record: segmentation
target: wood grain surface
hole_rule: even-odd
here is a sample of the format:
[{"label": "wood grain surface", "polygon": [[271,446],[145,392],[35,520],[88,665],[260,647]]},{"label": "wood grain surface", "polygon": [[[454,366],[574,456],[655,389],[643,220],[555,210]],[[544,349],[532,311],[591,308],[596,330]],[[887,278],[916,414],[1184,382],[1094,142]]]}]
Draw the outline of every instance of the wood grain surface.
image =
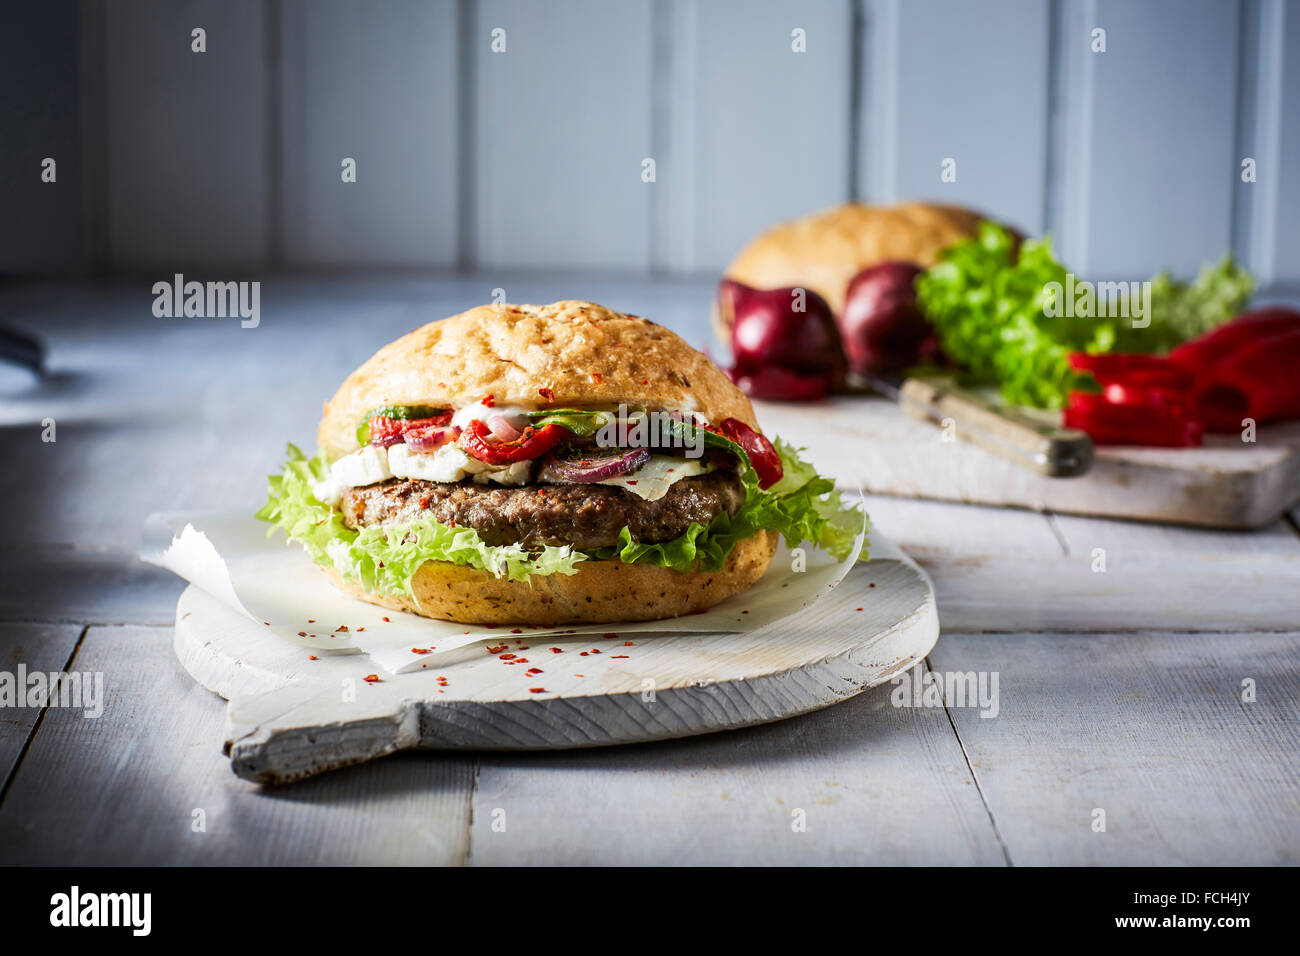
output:
[{"label": "wood grain surface", "polygon": [[432,661],[429,670],[379,677],[369,657],[351,653],[315,653],[267,634],[266,629],[191,586],[176,607],[175,650],[184,667],[201,684],[230,700],[225,740],[234,772],[253,781],[281,783],[407,749],[552,750],[677,738],[769,722],[835,704],[913,667],[930,651],[939,634],[933,591],[923,572],[907,559],[879,558],[850,572],[834,591],[791,615],[748,633],[620,634],[530,637],[528,633],[462,649],[451,662]]},{"label": "wood grain surface", "polygon": [[766,427],[780,433],[803,434],[815,459],[844,467],[838,474],[845,487],[861,486],[876,493],[1230,529],[1255,529],[1277,521],[1300,497],[1300,423],[1292,422],[1260,427],[1256,442],[1243,442],[1238,435],[1207,435],[1204,447],[1173,449],[1113,447],[1097,448],[1090,471],[1078,477],[1056,478],[1039,474],[962,439],[960,420],[949,430],[908,416],[890,400],[854,396],[837,399],[817,408],[787,403],[758,403],[759,417]]},{"label": "wood grain surface", "polygon": [[[439,279],[265,282],[261,327],[151,317],[148,281],[103,288],[13,284],[0,291],[7,319],[46,338],[52,374],[43,384],[3,377],[0,420],[13,463],[0,472],[13,545],[0,558],[1,671],[25,661],[104,674],[106,712],[93,720],[66,709],[0,711],[0,751],[7,778],[0,795],[0,863],[735,863],[1297,863],[1297,663],[1300,659],[1300,513],[1253,532],[1214,531],[880,495],[868,498],[876,526],[913,555],[934,581],[944,635],[924,666],[935,675],[999,673],[999,715],[945,701],[936,707],[894,707],[888,683],[834,707],[764,726],[676,741],[550,753],[407,752],[281,787],[263,787],[235,777],[221,751],[225,702],[193,681],[173,655],[172,617],[184,582],[134,560],[144,516],[163,509],[252,507],[289,439],[310,446],[322,398],[373,349],[413,326],[488,299],[498,285],[522,302],[579,294],[655,319],[704,344],[710,282],[641,284],[575,275],[502,275]],[[58,420],[58,442],[40,441],[42,418]],[[808,446],[820,438],[816,426],[784,437]],[[1092,831],[1093,810],[1106,810],[1106,832]],[[1105,549],[1107,571],[1092,571],[1094,549]],[[1243,679],[1255,681],[1256,701],[1241,700]]]}]

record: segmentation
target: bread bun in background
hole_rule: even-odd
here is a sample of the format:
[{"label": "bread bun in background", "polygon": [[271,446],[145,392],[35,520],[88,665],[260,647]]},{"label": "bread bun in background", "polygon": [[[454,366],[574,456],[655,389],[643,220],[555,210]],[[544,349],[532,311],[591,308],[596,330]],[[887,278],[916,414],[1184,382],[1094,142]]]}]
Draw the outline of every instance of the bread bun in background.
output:
[{"label": "bread bun in background", "polygon": [[[758,289],[796,287],[809,288],[823,297],[837,316],[843,311],[847,287],[856,274],[870,265],[893,260],[911,262],[925,269],[937,262],[939,251],[961,240],[975,236],[983,216],[978,212],[956,206],[912,202],[889,206],[849,203],[772,227],[748,243],[727,266],[724,276]],[[715,320],[724,339],[729,339],[728,329],[715,311]]]}]

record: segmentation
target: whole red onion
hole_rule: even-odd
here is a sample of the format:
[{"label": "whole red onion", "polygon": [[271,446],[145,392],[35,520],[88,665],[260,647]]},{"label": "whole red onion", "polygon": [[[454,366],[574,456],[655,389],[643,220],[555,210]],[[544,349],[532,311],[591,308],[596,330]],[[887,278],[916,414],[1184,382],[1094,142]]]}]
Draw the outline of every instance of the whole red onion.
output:
[{"label": "whole red onion", "polygon": [[839,323],[850,370],[864,375],[888,375],[901,372],[925,358],[931,360],[938,357],[932,327],[917,305],[913,280],[923,271],[911,262],[890,261],[874,265],[859,272],[849,284],[844,308]]},{"label": "whole red onion", "polygon": [[[843,379],[844,359],[839,334],[832,311],[824,299],[812,290],[795,287],[760,290],[723,278],[718,291],[718,304],[722,319],[731,329],[731,343],[734,363],[733,378],[751,380],[763,369],[777,367],[804,379],[811,378],[825,380],[828,389],[837,386]],[[806,398],[811,390],[804,385],[799,395],[767,395],[763,397]],[[775,381],[778,376],[768,376],[768,381]]]}]

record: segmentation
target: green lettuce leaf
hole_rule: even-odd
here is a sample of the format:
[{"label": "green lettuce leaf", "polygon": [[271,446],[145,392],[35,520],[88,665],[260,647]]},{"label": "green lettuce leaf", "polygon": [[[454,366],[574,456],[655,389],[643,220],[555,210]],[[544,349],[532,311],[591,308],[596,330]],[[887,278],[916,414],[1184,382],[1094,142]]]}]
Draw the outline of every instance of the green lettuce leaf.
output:
[{"label": "green lettuce leaf", "polygon": [[368,527],[358,532],[345,526],[340,513],[314,496],[311,483],[323,479],[329,467],[323,452],[309,460],[291,443],[283,473],[268,478],[268,501],[255,515],[285,533],[288,539],[302,544],[315,563],[331,568],[369,590],[384,594],[410,593],[410,581],[418,567],[427,561],[445,561],[489,571],[497,576],[520,582],[535,574],[573,574],[585,556],[569,547],[548,546],[533,553],[518,545],[490,546],[472,529],[450,527],[428,519],[401,526]]},{"label": "green lettuce leaf", "polygon": [[1130,317],[1049,315],[1050,284],[1067,287],[1067,270],[1053,255],[1050,238],[1023,241],[1017,251],[1012,236],[996,224],[984,222],[976,238],[958,243],[941,253],[941,261],[916,279],[918,304],[934,326],[946,354],[967,368],[973,382],[996,385],[1007,402],[1043,408],[1061,408],[1071,389],[1096,390],[1092,378],[1069,367],[1069,352],[1102,353],[1111,351],[1161,353],[1232,318],[1247,305],[1254,282],[1229,256],[1217,265],[1206,266],[1192,283],[1179,282],[1162,273],[1151,280],[1150,324],[1137,328]]},{"label": "green lettuce leaf", "polygon": [[[861,510],[845,503],[831,481],[818,475],[796,450],[778,439],[775,445],[784,467],[784,478],[766,490],[758,488],[758,478],[743,451],[733,444],[747,498],[735,515],[721,514],[707,526],[694,522],[683,536],[665,543],[639,544],[624,527],[618,545],[585,553],[567,547],[548,546],[535,553],[518,545],[490,546],[471,528],[455,528],[427,519],[399,526],[375,526],[356,531],[345,526],[339,512],[315,497],[311,485],[327,476],[328,462],[323,452],[310,459],[291,444],[282,474],[269,477],[267,502],[255,515],[305,547],[312,560],[379,594],[410,593],[410,581],[425,561],[444,561],[481,569],[510,580],[525,581],[534,575],[575,574],[579,563],[593,558],[658,565],[682,572],[721,569],[737,542],[768,530],[780,533],[791,547],[808,540],[841,559],[848,556],[865,520]],[[864,547],[860,560],[869,557]]]},{"label": "green lettuce leaf", "polygon": [[[622,529],[619,545],[598,550],[591,556],[604,559],[616,558],[628,563],[649,563],[686,573],[698,566],[705,570],[720,570],[736,544],[762,531],[777,531],[792,548],[807,540],[843,560],[851,553],[855,537],[863,528],[863,512],[845,503],[831,480],[819,476],[813,467],[801,458],[798,451],[778,438],[774,444],[783,464],[783,478],[766,490],[759,489],[757,476],[742,449],[732,443],[742,467],[740,476],[747,498],[735,515],[720,514],[707,526],[694,521],[683,536],[663,543],[641,543],[633,541],[627,528]],[[858,560],[870,559],[865,546]]]}]

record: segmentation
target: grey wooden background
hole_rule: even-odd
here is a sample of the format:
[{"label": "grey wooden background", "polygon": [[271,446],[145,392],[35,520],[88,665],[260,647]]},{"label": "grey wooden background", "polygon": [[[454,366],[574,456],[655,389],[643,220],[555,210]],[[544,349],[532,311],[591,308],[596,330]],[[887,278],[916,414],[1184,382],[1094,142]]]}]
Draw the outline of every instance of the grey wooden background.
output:
[{"label": "grey wooden background", "polygon": [[[0,667],[103,673],[105,713],[91,720],[68,708],[0,707],[0,864],[532,864],[1300,864],[1300,510],[1256,533],[1221,532],[877,496],[867,502],[875,526],[920,562],[934,580],[943,635],[922,667],[940,673],[999,672],[1001,710],[990,720],[971,707],[891,707],[889,684],[819,712],[762,727],[659,744],[560,753],[404,754],[269,791],[235,777],[221,751],[224,703],[188,677],[171,651],[172,623],[183,580],[135,558],[144,517],[155,510],[252,509],[264,500],[265,474],[278,468],[286,439],[311,446],[323,397],[380,343],[489,295],[481,276],[286,277],[265,283],[262,324],[245,330],[234,320],[155,320],[138,280],[97,287],[57,280],[0,287],[0,314],[47,337],[52,375],[40,384],[0,378],[0,432],[9,456],[0,474],[7,546],[0,550]],[[708,339],[711,280],[619,280],[598,275],[506,274],[494,278],[522,301],[548,301],[575,291],[658,320],[694,343]],[[41,441],[43,417],[57,420],[57,442]],[[807,831],[792,830],[793,810],[807,811]],[[1107,812],[1106,832],[1092,830],[1097,808]],[[1107,572],[1095,572],[1095,549],[1106,550]],[[1257,686],[1257,700],[1241,699],[1245,679]],[[206,813],[206,830],[194,830],[194,810]],[[499,810],[509,817],[504,833],[492,827]]]},{"label": "grey wooden background", "polygon": [[[715,274],[747,237],[771,222],[846,199],[928,198],[973,204],[1036,233],[1051,230],[1067,262],[1080,273],[1133,278],[1167,266],[1185,274],[1232,247],[1271,289],[1300,287],[1300,4],[1278,0],[641,0],[460,0],[82,0],[18,5],[0,39],[0,208],[0,272],[155,271],[187,266],[231,277],[230,270],[411,268],[424,270],[579,269],[625,274]],[[59,183],[40,183],[40,159],[59,159]],[[358,182],[340,182],[341,158],[357,159]],[[1258,182],[1240,182],[1241,158],[1257,160]],[[1104,55],[1088,50],[1093,27],[1108,31]],[[190,52],[190,30],[207,30],[207,53]],[[957,183],[940,182],[940,163],[957,159]],[[506,53],[491,52],[492,30],[506,30]],[[656,160],[656,182],[642,182],[642,160]],[[806,31],[806,53],[790,49],[795,28]]]}]

